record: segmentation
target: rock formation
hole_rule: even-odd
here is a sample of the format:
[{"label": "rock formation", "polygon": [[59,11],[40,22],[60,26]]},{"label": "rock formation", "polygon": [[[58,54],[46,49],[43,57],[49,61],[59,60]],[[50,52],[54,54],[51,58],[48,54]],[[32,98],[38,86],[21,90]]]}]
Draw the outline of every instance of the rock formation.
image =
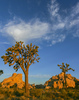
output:
[{"label": "rock formation", "polygon": [[[56,88],[60,88],[58,89],[63,88],[65,80],[64,82],[64,73],[63,72],[59,74],[60,75],[53,76],[47,81],[46,81],[44,85],[47,89],[49,87],[50,88],[51,87]],[[66,74],[66,81],[67,87],[71,87],[75,88],[75,81],[79,81],[79,79],[75,79],[77,78],[71,76],[71,74]]]},{"label": "rock formation", "polygon": [[8,87],[8,88],[14,85],[15,83],[19,89],[20,88],[24,87],[25,82],[23,82],[22,78],[22,74],[20,74],[12,73],[14,74],[10,77],[5,79],[1,82],[2,87]]},{"label": "rock formation", "polygon": [[[9,88],[14,86],[15,87],[23,89],[21,88],[25,87],[25,83],[22,79],[22,74],[12,73],[14,74],[10,77],[5,79],[1,82],[2,87],[6,87]],[[30,84],[32,85],[28,84],[29,88],[29,89],[34,88],[35,88],[35,84]]]}]

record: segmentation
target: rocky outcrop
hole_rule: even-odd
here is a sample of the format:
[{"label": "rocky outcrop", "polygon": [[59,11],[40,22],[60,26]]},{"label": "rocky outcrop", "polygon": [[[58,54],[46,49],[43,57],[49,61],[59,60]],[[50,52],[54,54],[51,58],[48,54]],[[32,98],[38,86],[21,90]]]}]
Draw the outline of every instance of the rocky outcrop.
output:
[{"label": "rocky outcrop", "polygon": [[75,81],[71,79],[66,78],[66,81],[67,87],[71,87],[75,88]]},{"label": "rocky outcrop", "polygon": [[[46,81],[44,85],[47,89],[47,87],[59,88],[59,89],[64,87],[64,82],[65,84],[64,77],[64,73],[63,72],[58,75],[54,76],[53,76],[47,81]],[[75,88],[75,81],[79,81],[79,79],[77,79],[70,74],[66,74],[66,81],[67,87],[71,87]]]},{"label": "rocky outcrop", "polygon": [[[11,77],[4,79],[1,83],[2,87],[8,87],[6,88],[15,87],[20,88],[22,88],[20,89],[25,88],[25,83],[22,79],[22,74],[13,73]],[[30,89],[35,88],[35,84],[28,84],[29,88]]]},{"label": "rocky outcrop", "polygon": [[16,84],[18,88],[20,88],[24,87],[25,82],[23,82],[22,78],[22,74],[18,74],[14,73],[13,74],[11,77],[4,79],[1,83],[2,87],[7,87],[8,88]]}]

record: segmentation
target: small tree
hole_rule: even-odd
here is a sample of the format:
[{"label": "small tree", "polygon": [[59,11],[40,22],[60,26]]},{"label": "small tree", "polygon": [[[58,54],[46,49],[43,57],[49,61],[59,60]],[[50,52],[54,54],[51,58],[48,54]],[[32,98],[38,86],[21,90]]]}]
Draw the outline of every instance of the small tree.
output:
[{"label": "small tree", "polygon": [[61,71],[65,73],[64,74],[65,86],[67,89],[66,78],[66,72],[68,72],[68,70],[76,71],[74,69],[70,68],[68,68],[70,65],[66,63],[64,66],[64,63],[61,64],[63,65],[59,65],[59,63],[58,66],[61,67],[59,68],[63,70]]},{"label": "small tree", "polygon": [[4,74],[3,73],[3,70],[0,70],[0,75]]},{"label": "small tree", "polygon": [[14,65],[14,67],[13,68],[17,71],[21,66],[21,68],[23,71],[25,75],[25,91],[28,97],[29,93],[28,84],[28,71],[29,67],[32,63],[36,63],[33,61],[37,60],[36,61],[39,62],[38,60],[41,58],[37,57],[39,58],[36,57],[39,56],[37,52],[38,52],[38,48],[40,47],[34,45],[32,48],[32,42],[29,46],[29,44],[25,46],[23,43],[24,42],[19,41],[21,42],[16,42],[15,46],[13,46],[7,49],[6,52],[8,53],[4,53],[6,54],[1,57],[3,60],[5,64],[9,63],[9,66]]}]

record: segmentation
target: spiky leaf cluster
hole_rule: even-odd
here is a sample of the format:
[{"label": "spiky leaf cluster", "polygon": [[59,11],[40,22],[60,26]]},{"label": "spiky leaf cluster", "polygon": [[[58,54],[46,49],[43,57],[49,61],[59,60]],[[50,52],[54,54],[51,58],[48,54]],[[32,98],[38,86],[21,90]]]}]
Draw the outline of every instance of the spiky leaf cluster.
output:
[{"label": "spiky leaf cluster", "polygon": [[0,70],[0,75],[4,74],[3,73],[3,70]]},{"label": "spiky leaf cluster", "polygon": [[62,69],[62,72],[68,72],[68,70],[70,70],[74,71],[74,69],[70,68],[68,68],[70,65],[66,63],[67,64],[62,63],[62,65],[58,65],[60,64],[57,65],[61,68],[59,69]]},{"label": "spiky leaf cluster", "polygon": [[6,54],[1,57],[3,60],[5,64],[9,63],[9,66],[14,65],[14,67],[13,67],[16,71],[21,67],[24,72],[26,71],[24,70],[28,70],[27,69],[33,62],[34,64],[36,60],[38,63],[40,58],[38,57],[37,59],[37,56],[39,56],[38,53],[38,49],[39,47],[34,45],[33,47],[31,42],[30,46],[29,44],[25,46],[21,40],[20,42],[16,42],[15,46],[13,46],[7,49],[6,52],[8,53],[4,53]]}]

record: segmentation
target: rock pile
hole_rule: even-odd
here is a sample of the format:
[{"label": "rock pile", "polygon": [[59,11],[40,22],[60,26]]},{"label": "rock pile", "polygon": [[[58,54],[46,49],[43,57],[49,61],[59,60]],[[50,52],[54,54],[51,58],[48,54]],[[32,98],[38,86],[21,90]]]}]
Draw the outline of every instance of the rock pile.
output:
[{"label": "rock pile", "polygon": [[7,87],[8,88],[14,85],[15,84],[17,84],[17,87],[20,88],[24,87],[25,82],[23,82],[22,78],[22,74],[18,74],[14,73],[13,74],[11,77],[4,79],[1,83],[2,87]]},{"label": "rock pile", "polygon": [[[21,88],[25,87],[25,83],[22,79],[22,74],[12,73],[14,74],[10,77],[5,79],[1,82],[2,87],[4,87],[5,89],[5,87],[9,88],[14,86],[15,87],[23,89]],[[28,84],[29,88],[29,89],[34,88],[35,88],[35,84]]]},{"label": "rock pile", "polygon": [[[64,73],[63,72],[58,75],[54,76],[53,76],[47,81],[46,81],[44,85],[46,87],[44,88],[48,88],[47,89],[51,87],[56,88],[60,88],[58,89],[63,88],[64,82],[65,82],[64,79]],[[76,79],[74,76],[73,78],[71,74],[66,74],[66,81],[67,87],[71,87],[75,88],[75,81],[79,81],[79,79]]]}]

